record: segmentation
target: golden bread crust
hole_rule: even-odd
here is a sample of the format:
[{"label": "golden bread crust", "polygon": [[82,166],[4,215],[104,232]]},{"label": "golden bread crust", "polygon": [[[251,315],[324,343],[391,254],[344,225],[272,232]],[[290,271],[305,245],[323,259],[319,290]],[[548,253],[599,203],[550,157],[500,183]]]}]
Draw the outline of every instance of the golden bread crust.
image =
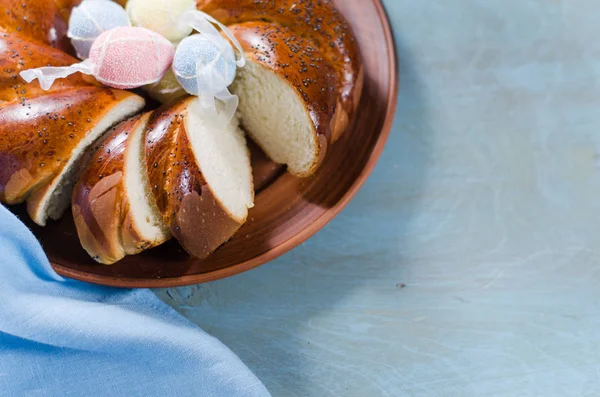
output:
[{"label": "golden bread crust", "polygon": [[[295,40],[299,36],[319,49],[323,54],[324,60],[334,72],[336,77],[335,82],[336,98],[339,103],[331,119],[326,122],[332,130],[331,137],[334,142],[345,131],[356,110],[362,92],[363,78],[362,62],[359,48],[350,26],[331,0],[305,0],[301,2],[294,0],[197,0],[197,7],[227,25],[233,25],[248,22],[271,22],[291,30],[295,36],[288,36],[285,40]],[[276,62],[287,63],[287,59],[275,59]],[[302,69],[297,67],[298,73]]]},{"label": "golden bread crust", "polygon": [[146,163],[150,184],[158,207],[163,216],[164,223],[169,226],[174,236],[188,253],[199,258],[205,258],[231,238],[246,220],[235,220],[223,207],[214,196],[204,178],[191,147],[185,122],[190,104],[195,98],[189,97],[155,111],[150,120],[145,136],[146,152]]},{"label": "golden bread crust", "polygon": [[93,148],[84,171],[73,193],[73,213],[79,236],[83,246],[94,259],[105,264],[113,264],[127,255],[133,255],[163,243],[171,237],[165,236],[165,241],[147,241],[139,231],[131,210],[132,204],[125,185],[126,165],[125,157],[130,148],[128,143],[132,132],[146,123],[151,114],[148,113],[131,118],[115,128]]}]

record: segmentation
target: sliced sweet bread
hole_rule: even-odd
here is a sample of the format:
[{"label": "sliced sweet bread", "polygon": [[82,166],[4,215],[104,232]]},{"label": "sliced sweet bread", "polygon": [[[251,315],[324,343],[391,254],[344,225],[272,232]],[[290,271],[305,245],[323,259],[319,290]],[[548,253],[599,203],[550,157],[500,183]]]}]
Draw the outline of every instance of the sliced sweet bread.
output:
[{"label": "sliced sweet bread", "polygon": [[332,136],[332,122],[336,106],[335,75],[324,59],[319,49],[309,40],[295,35],[287,28],[268,22],[249,22],[231,26],[229,27],[245,49],[248,62],[244,68],[240,69],[231,90],[240,97],[239,114],[243,126],[252,138],[265,152],[275,162],[287,165],[289,172],[300,177],[306,177],[313,174],[326,152]]},{"label": "sliced sweet bread", "polygon": [[[39,108],[54,115],[51,120],[48,115],[37,122],[38,133],[33,144],[38,153],[37,157],[33,151],[33,167],[39,167],[33,172],[43,173],[45,169],[50,170],[48,182],[44,184],[38,189],[34,189],[27,201],[28,212],[33,221],[44,227],[48,219],[58,220],[70,206],[72,192],[79,175],[83,155],[90,146],[109,129],[123,120],[139,112],[144,106],[144,100],[140,97],[126,92],[92,87],[93,88],[81,88],[36,98],[30,101],[32,108],[36,102],[50,102]],[[27,159],[25,153],[21,159]]]},{"label": "sliced sweet bread", "polygon": [[153,197],[146,172],[143,140],[150,113],[132,118],[116,127],[108,136],[98,143],[89,157],[87,166],[73,193],[73,215],[82,246],[98,262],[109,265],[118,261],[127,255],[133,255],[161,244],[171,238],[169,228],[164,224]]},{"label": "sliced sweet bread", "polygon": [[36,223],[44,226],[48,218],[59,218],[70,203],[71,192],[81,157],[87,148],[109,128],[141,110],[146,103],[142,98],[131,93],[99,87],[93,79],[87,79],[78,74],[60,80],[48,91],[41,90],[38,81],[27,83],[19,75],[19,71],[48,65],[65,66],[78,61],[62,52],[33,40],[20,32],[0,34],[0,47],[5,56],[0,58],[0,203],[17,204],[27,200],[29,212]]},{"label": "sliced sweet bread", "polygon": [[183,248],[194,257],[205,258],[230,239],[247,220],[249,208],[253,206],[254,194],[250,156],[244,136],[235,117],[230,123],[220,117],[206,116],[197,97],[188,97],[155,111],[150,120],[146,135],[146,163],[150,184],[159,210],[162,214],[164,222],[168,226]]},{"label": "sliced sweet bread", "polygon": [[75,89],[62,91],[28,99],[20,102],[6,104],[0,107],[0,201],[9,204],[18,204],[29,198],[30,202],[29,211],[37,224],[44,225],[49,216],[56,218],[68,207],[70,195],[79,160],[86,149],[111,126],[139,111],[144,105],[144,99],[129,93],[94,87],[81,87]]},{"label": "sliced sweet bread", "polygon": [[[335,75],[332,83],[318,88],[333,89],[336,93],[335,107],[331,121],[331,142],[335,142],[346,130],[357,108],[362,93],[364,74],[359,48],[351,27],[332,0],[304,0],[300,1],[280,0],[259,1],[255,0],[197,0],[198,8],[208,13],[226,25],[242,24],[247,22],[256,23],[256,35],[260,35],[265,23],[271,23],[269,30],[276,32],[284,30],[285,34],[273,36],[273,40],[262,41],[258,38],[245,49],[249,52],[253,52],[253,46],[263,43],[269,48],[273,45],[279,45],[282,38],[292,51],[280,52],[280,57],[266,51],[264,62],[281,66],[272,70],[282,69],[289,74],[300,73],[307,82],[320,75],[314,71],[323,63],[327,63]],[[302,52],[317,48],[321,55],[307,58],[298,56]],[[306,61],[303,66],[302,60]]]}]

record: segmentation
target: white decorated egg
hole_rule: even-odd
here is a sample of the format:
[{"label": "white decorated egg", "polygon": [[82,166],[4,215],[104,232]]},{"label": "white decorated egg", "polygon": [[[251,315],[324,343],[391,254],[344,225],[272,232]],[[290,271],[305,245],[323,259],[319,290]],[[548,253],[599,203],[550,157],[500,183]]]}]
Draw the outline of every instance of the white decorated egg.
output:
[{"label": "white decorated egg", "polygon": [[174,73],[182,87],[189,93],[193,95],[208,94],[214,95],[223,91],[234,81],[237,67],[233,49],[228,45],[218,45],[208,35],[196,34],[182,40],[177,49],[172,67]]},{"label": "white decorated egg", "polygon": [[154,31],[160,34],[172,42],[177,42],[190,35],[193,29],[188,25],[181,22],[181,16],[185,13],[196,9],[196,0],[129,0],[126,7],[130,19],[133,25],[146,28]]},{"label": "white decorated egg", "polygon": [[85,0],[78,6],[73,9],[69,22],[69,26],[67,34],[80,59],[87,59],[91,48],[94,41],[103,33],[117,27],[131,26],[126,11],[119,5],[111,1],[103,0]]}]

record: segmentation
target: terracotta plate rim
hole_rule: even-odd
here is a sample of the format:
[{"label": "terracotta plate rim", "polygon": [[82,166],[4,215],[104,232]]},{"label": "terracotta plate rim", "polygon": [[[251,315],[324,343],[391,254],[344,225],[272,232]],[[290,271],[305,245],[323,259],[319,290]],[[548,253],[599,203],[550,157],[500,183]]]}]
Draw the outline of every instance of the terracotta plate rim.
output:
[{"label": "terracotta plate rim", "polygon": [[369,161],[353,184],[335,206],[315,220],[310,226],[283,243],[258,256],[241,263],[217,270],[209,272],[170,278],[158,278],[154,279],[142,278],[127,278],[101,275],[78,271],[53,262],[51,264],[55,271],[63,277],[105,286],[123,288],[167,288],[185,286],[218,280],[244,272],[260,266],[273,260],[292,250],[313,236],[321,230],[338,215],[350,202],[363,186],[379,160],[391,131],[396,110],[398,89],[398,63],[396,49],[390,21],[381,0],[372,0],[383,22],[383,26],[389,60],[390,80],[392,84],[388,95],[386,115],[380,135],[369,157]]}]

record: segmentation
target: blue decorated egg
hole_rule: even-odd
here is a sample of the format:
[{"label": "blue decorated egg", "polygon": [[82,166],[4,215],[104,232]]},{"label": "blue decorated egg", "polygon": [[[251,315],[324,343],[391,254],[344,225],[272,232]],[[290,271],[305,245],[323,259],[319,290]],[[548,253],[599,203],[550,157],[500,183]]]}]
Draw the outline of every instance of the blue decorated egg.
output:
[{"label": "blue decorated egg", "polygon": [[213,37],[203,34],[196,34],[183,39],[177,48],[172,68],[177,79],[183,88],[191,95],[209,94],[214,95],[223,91],[234,81],[237,66],[234,51],[226,41],[220,38],[226,44],[221,44]]},{"label": "blue decorated egg", "polygon": [[130,22],[127,14],[124,8],[114,2],[105,0],[85,0],[78,6],[73,9],[69,22],[69,26],[67,35],[71,40],[72,44],[76,51],[79,58],[84,60],[88,58],[93,43],[101,34],[114,28],[130,26]]}]

